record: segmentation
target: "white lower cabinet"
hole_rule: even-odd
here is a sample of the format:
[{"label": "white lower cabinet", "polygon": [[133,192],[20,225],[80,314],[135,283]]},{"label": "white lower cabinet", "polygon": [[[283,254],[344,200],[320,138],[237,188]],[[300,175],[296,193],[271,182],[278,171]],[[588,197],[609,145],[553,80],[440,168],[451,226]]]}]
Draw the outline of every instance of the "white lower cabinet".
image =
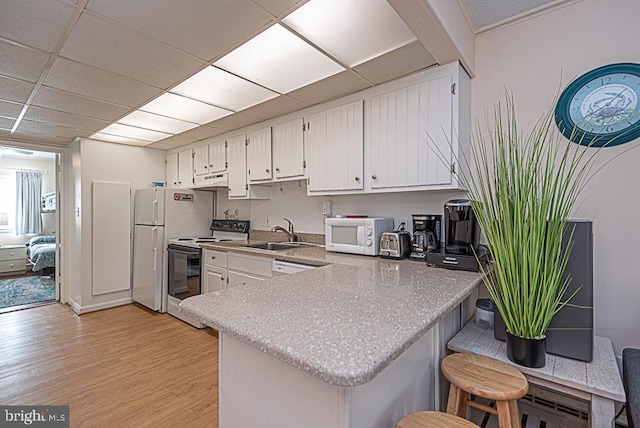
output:
[{"label": "white lower cabinet", "polygon": [[228,253],[228,286],[231,287],[239,285],[243,285],[248,283],[267,279],[272,277],[272,264],[273,260],[271,258],[241,254]]},{"label": "white lower cabinet", "polygon": [[203,249],[203,265],[201,278],[202,284],[202,294],[223,290],[223,289],[227,288],[227,253],[215,250]]}]

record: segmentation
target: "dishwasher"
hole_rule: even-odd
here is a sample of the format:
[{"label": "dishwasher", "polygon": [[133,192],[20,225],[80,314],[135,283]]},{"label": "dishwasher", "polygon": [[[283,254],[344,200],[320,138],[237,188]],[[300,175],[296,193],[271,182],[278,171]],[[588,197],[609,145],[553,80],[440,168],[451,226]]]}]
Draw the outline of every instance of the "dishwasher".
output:
[{"label": "dishwasher", "polygon": [[297,273],[319,267],[311,265],[296,263],[274,260],[272,264],[272,268],[273,276],[279,276]]}]

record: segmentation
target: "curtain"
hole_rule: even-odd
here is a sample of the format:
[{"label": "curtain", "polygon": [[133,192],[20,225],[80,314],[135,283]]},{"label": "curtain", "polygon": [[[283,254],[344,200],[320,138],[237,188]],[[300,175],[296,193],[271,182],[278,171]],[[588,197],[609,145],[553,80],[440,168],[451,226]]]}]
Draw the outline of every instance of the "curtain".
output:
[{"label": "curtain", "polygon": [[38,234],[42,233],[41,206],[42,184],[42,173],[37,171],[16,171],[16,235],[33,234]]}]

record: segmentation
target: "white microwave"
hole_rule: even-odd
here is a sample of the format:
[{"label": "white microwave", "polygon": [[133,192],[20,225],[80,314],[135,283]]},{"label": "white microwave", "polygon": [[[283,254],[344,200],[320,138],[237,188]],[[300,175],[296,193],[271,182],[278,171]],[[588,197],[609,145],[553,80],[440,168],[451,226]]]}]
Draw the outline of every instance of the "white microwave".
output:
[{"label": "white microwave", "polygon": [[380,239],[382,232],[394,231],[394,220],[391,218],[327,218],[325,221],[325,247],[327,251],[330,251],[373,256],[379,255],[380,249]]}]

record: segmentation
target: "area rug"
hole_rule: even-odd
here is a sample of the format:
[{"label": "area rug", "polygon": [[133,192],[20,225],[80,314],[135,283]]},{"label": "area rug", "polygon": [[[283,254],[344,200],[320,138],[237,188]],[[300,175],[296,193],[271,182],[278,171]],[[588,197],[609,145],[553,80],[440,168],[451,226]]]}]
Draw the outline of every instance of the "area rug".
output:
[{"label": "area rug", "polygon": [[49,276],[31,276],[4,280],[0,280],[0,309],[16,306],[51,301],[55,300],[55,286],[53,277]]}]

